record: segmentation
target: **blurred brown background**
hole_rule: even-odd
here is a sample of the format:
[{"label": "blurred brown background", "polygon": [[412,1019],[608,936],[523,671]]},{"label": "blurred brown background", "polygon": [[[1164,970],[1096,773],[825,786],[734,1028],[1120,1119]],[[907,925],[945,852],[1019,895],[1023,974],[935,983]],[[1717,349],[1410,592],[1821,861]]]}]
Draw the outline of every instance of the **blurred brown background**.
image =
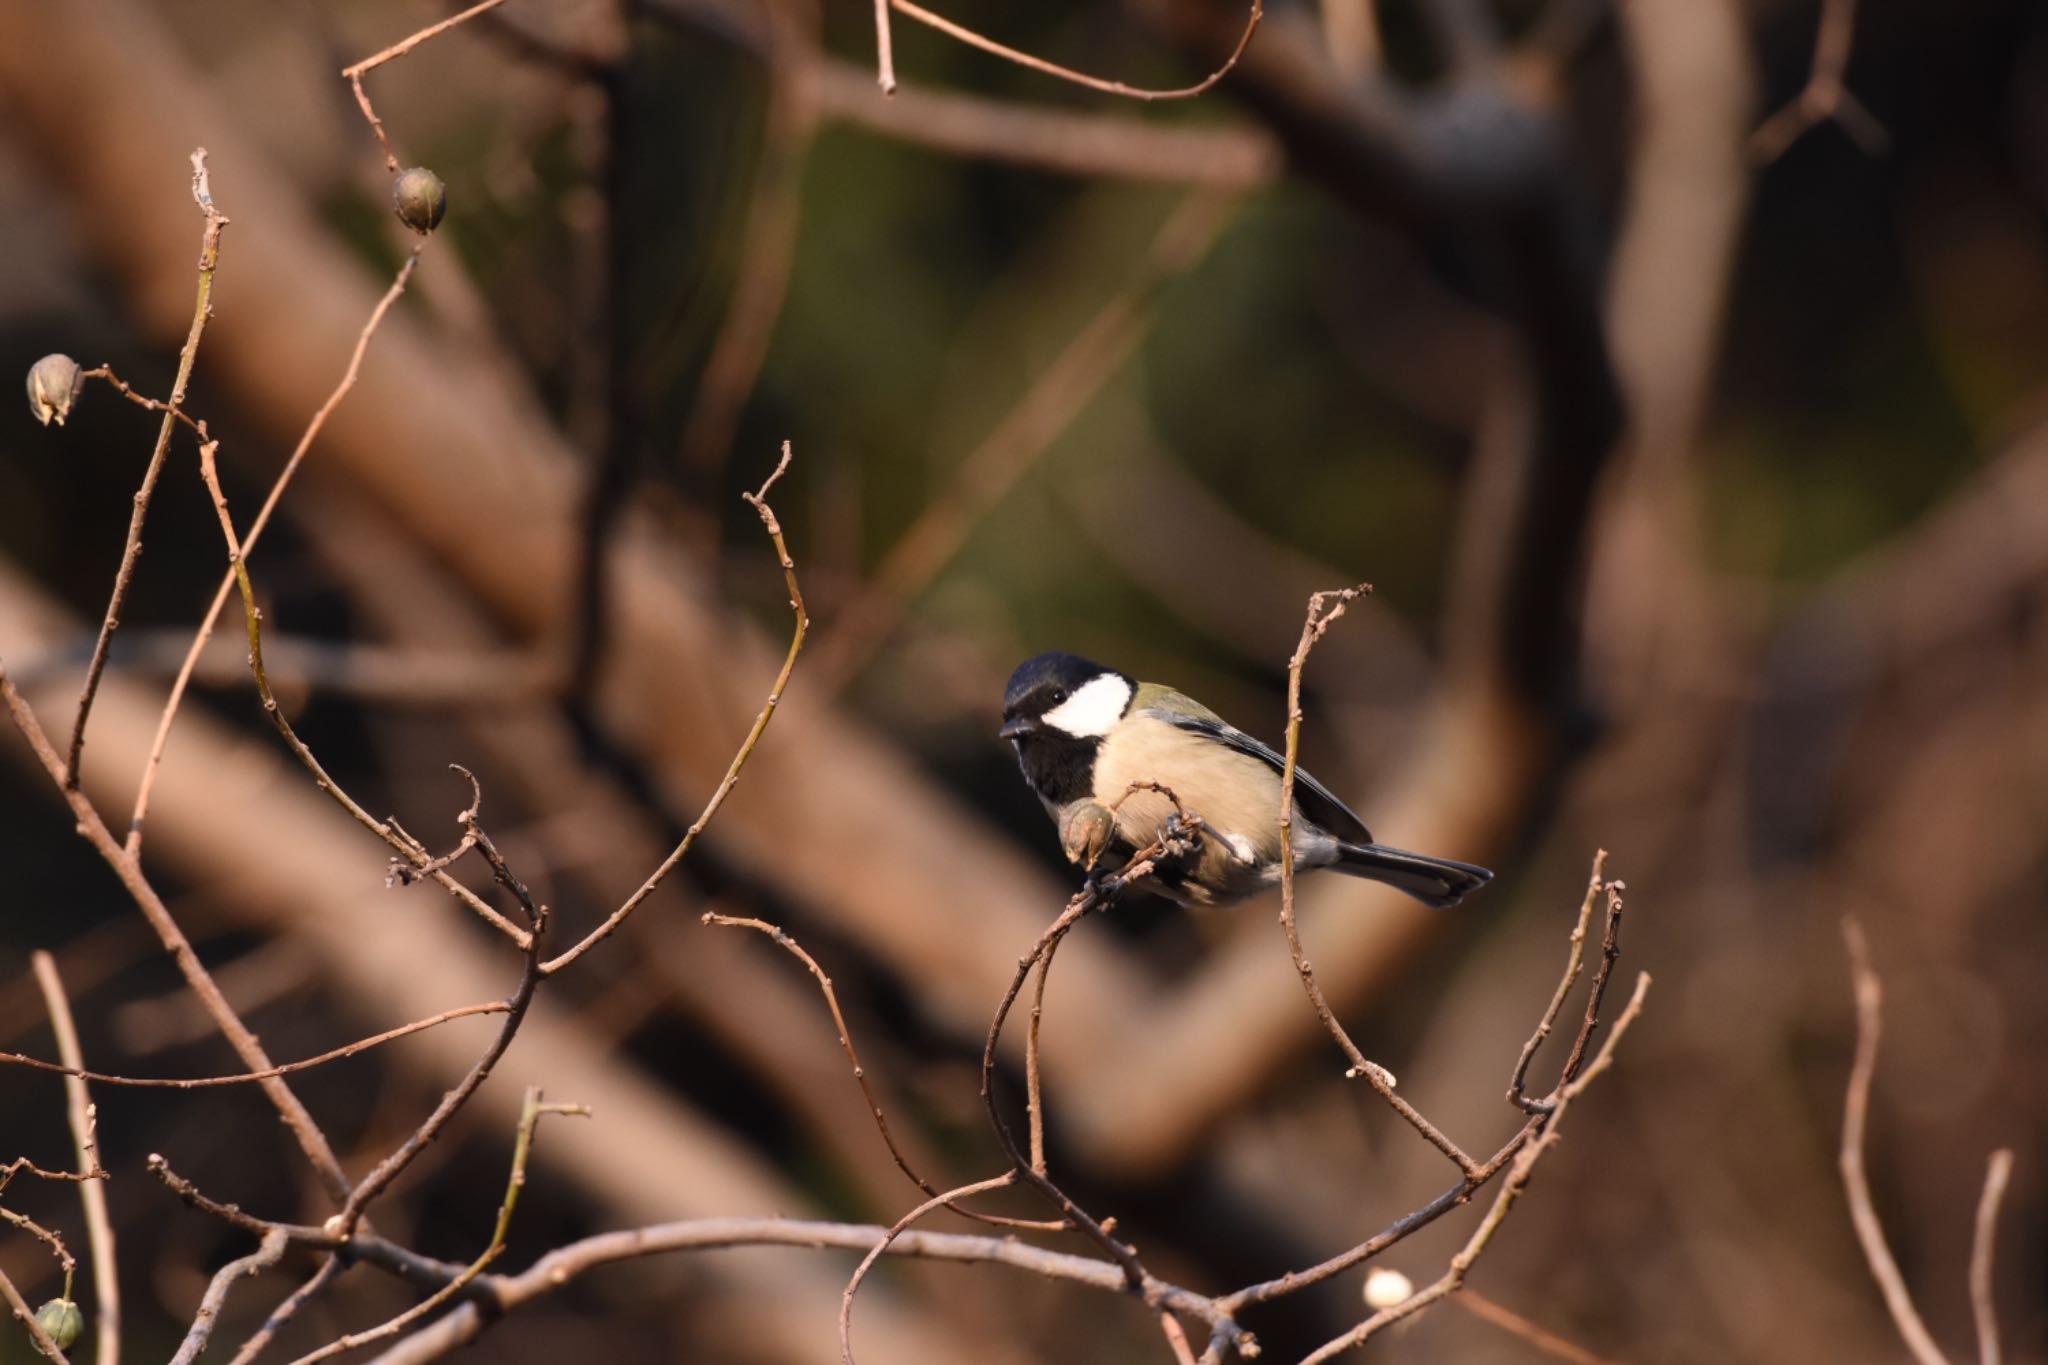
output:
[{"label": "blurred brown background", "polygon": [[[461,1260],[487,1238],[523,1084],[597,1109],[544,1130],[510,1264],[585,1232],[700,1214],[778,1211],[887,1222],[917,1201],[875,1138],[809,979],[764,940],[697,924],[707,906],[785,923],[831,971],[899,1133],[941,1180],[999,1169],[973,1088],[983,1028],[1011,968],[1074,882],[992,729],[1003,677],[1027,652],[1066,647],[1181,686],[1270,739],[1306,592],[1368,578],[1377,588],[1309,668],[1306,761],[1388,840],[1497,867],[1493,889],[1437,918],[1364,884],[1304,891],[1308,948],[1350,1027],[1422,1110],[1475,1151],[1513,1131],[1506,1071],[1552,985],[1594,848],[1631,888],[1623,968],[1655,975],[1648,1013],[1478,1270],[1473,1286],[1603,1357],[1650,1362],[1902,1359],[1851,1235],[1834,1161],[1853,1028],[1838,918],[1861,916],[1889,993],[1869,1152],[1880,1212],[1937,1338],[1972,1356],[1964,1267],[1986,1153],[2018,1149],[1995,1285],[2011,1360],[2046,1356],[2048,621],[2048,11],[2020,0],[1864,4],[1854,15],[1850,113],[1789,141],[1757,130],[1806,83],[1821,11],[1781,0],[1277,0],[1241,68],[1199,101],[1145,107],[1050,81],[898,21],[896,102],[874,92],[869,7],[743,0],[510,5],[368,78],[400,153],[449,182],[450,216],[253,564],[295,723],[351,791],[443,846],[473,767],[499,844],[573,930],[608,912],[693,819],[765,691],[789,628],[779,574],[740,491],[760,483],[785,437],[798,457],[776,496],[818,628],[735,803],[627,933],[560,978],[483,1097],[377,1215],[382,1231]],[[198,228],[185,156],[204,144],[230,226],[190,406],[209,420],[245,519],[323,396],[405,249],[377,151],[336,70],[451,10],[420,3],[0,1],[0,374],[59,349],[163,393],[190,315]],[[1454,1173],[1343,1071],[1301,997],[1268,903],[1220,915],[1126,905],[1063,949],[1045,1020],[1055,1166],[1174,1280],[1217,1291],[1328,1255],[1437,1193]],[[431,888],[384,890],[385,852],[317,797],[261,719],[231,623],[171,744],[146,856],[186,928],[272,1051],[291,1058],[510,988],[510,955]],[[97,1067],[178,1076],[233,1065],[11,731],[0,795],[0,1047],[51,1052],[26,954],[56,951]],[[0,658],[62,733],[155,423],[97,386],[61,433],[0,404]],[[175,1204],[141,1170],[155,1150],[224,1200],[317,1223],[326,1206],[259,1096],[99,1091],[134,1359],[167,1356],[212,1269],[247,1242]],[[828,1360],[847,1255],[747,1252],[641,1261],[593,1277],[484,1339],[487,1359]],[[895,1361],[1166,1359],[1134,1305],[990,1268],[888,1266],[856,1317],[856,1344]],[[224,561],[186,440],[179,439],[88,748],[88,788],[112,818],[130,801],[162,692]],[[1161,86],[1213,68],[1244,16],[1211,0],[1002,4],[954,16],[1050,59]],[[302,1078],[296,1087],[344,1153],[367,1164],[412,1126],[475,1054],[489,1024],[468,1020]],[[1399,1360],[1523,1361],[1532,1347],[1446,1304],[1370,1350]],[[1360,1316],[1355,1275],[1247,1322],[1286,1361]],[[5,1155],[66,1151],[55,1080],[0,1075]],[[302,1348],[404,1306],[395,1286],[361,1271],[293,1329]],[[1421,1281],[1466,1234],[1462,1213],[1389,1258]],[[56,1291],[49,1258],[11,1236],[0,1262],[35,1302]],[[71,1229],[73,1195],[16,1185],[9,1203]],[[286,1280],[238,1292],[228,1330],[246,1334]]]}]

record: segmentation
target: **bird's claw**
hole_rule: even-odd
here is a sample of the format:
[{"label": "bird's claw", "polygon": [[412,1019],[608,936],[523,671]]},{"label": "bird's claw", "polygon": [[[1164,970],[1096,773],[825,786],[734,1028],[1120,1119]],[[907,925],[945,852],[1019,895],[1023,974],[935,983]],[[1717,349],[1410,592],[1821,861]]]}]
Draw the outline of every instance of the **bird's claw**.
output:
[{"label": "bird's claw", "polygon": [[1202,827],[1200,820],[1190,817],[1185,817],[1176,809],[1167,816],[1161,827],[1160,840],[1162,852],[1173,855],[1192,851],[1198,844]]}]

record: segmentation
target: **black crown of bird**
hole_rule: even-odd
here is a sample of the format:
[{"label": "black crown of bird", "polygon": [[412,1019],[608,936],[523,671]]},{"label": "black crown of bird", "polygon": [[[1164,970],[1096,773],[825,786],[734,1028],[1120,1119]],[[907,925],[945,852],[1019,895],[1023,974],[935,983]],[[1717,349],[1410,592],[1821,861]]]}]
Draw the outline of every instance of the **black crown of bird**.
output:
[{"label": "black crown of bird", "polygon": [[[1011,742],[1027,782],[1054,820],[1069,859],[1092,870],[1114,872],[1137,851],[1157,843],[1181,813],[1197,818],[1195,842],[1183,856],[1163,859],[1133,886],[1184,904],[1226,905],[1279,884],[1281,843],[1277,817],[1285,759],[1272,747],[1236,728],[1199,702],[1167,686],[1145,682],[1074,654],[1048,651],[1019,664],[1006,687],[1000,736]],[[1450,907],[1492,878],[1489,869],[1378,844],[1356,814],[1308,772],[1295,768],[1292,842],[1297,873],[1325,868],[1388,884],[1433,907]]]}]

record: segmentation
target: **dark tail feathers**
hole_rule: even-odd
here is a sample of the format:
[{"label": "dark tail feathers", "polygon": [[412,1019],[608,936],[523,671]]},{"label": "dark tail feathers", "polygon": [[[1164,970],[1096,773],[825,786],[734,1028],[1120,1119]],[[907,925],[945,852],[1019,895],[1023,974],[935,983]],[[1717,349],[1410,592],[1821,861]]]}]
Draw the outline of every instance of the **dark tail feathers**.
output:
[{"label": "dark tail feathers", "polygon": [[1378,844],[1345,844],[1334,868],[1340,872],[1385,883],[1437,909],[1455,907],[1465,895],[1491,881],[1493,872],[1473,864],[1432,857]]}]

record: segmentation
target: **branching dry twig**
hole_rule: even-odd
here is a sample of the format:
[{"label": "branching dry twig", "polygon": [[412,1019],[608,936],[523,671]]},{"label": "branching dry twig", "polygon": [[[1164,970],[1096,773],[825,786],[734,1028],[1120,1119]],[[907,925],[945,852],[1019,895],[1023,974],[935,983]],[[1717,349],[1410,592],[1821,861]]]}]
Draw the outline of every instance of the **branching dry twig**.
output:
[{"label": "branching dry twig", "polygon": [[1401,1303],[1382,1310],[1348,1332],[1324,1344],[1303,1358],[1301,1365],[1320,1365],[1359,1345],[1389,1325],[1417,1313],[1460,1289],[1471,1267],[1484,1252],[1529,1181],[1537,1163],[1556,1144],[1563,1116],[1572,1101],[1610,1065],[1617,1044],[1640,1012],[1650,983],[1648,973],[1641,973],[1627,1005],[1615,1021],[1606,1042],[1581,1076],[1558,1087],[1555,1106],[1544,1123],[1543,1131],[1516,1155],[1514,1162],[1481,1223],[1456,1255],[1443,1276]]},{"label": "branching dry twig", "polygon": [[272,1229],[264,1234],[257,1250],[223,1265],[211,1279],[185,1336],[169,1365],[190,1365],[206,1350],[228,1294],[239,1280],[253,1277],[278,1264],[292,1244],[283,1229]]},{"label": "branching dry twig", "polygon": [[[274,1063],[225,998],[162,899],[142,871],[139,860],[116,841],[92,803],[79,790],[64,788],[65,765],[40,723],[1,665],[0,699],[42,766],[57,784],[77,823],[77,828],[116,875],[173,958],[186,981],[244,1064],[259,1072],[274,1071]],[[331,1196],[338,1202],[347,1197],[350,1185],[324,1134],[280,1076],[270,1075],[258,1082],[280,1114]]]},{"label": "branching dry twig", "polygon": [[265,713],[299,762],[313,775],[316,788],[330,797],[358,823],[379,837],[422,875],[431,878],[459,901],[523,949],[530,947],[532,934],[516,926],[467,887],[455,880],[421,843],[393,822],[376,818],[345,790],[297,733],[274,694],[266,669],[263,652],[262,615],[246,565],[246,552],[236,530],[216,468],[216,442],[207,439],[200,444],[200,468],[227,545],[231,571],[242,596],[249,644],[249,664]]},{"label": "branching dry twig", "polygon": [[[1257,1344],[1235,1321],[1242,1309],[1292,1294],[1370,1258],[1459,1205],[1505,1170],[1508,1174],[1487,1215],[1442,1279],[1397,1309],[1373,1317],[1310,1358],[1320,1361],[1456,1290],[1497,1231],[1540,1158],[1555,1142],[1555,1126],[1567,1105],[1610,1065],[1621,1036],[1641,1009],[1646,976],[1600,1049],[1578,1074],[1562,1073],[1547,1105],[1475,1173],[1365,1242],[1317,1266],[1214,1298],[1153,1277],[1113,1234],[1113,1222],[1094,1220],[1043,1174],[1017,1143],[993,1102],[994,1054],[1004,1019],[1054,945],[1085,915],[1112,902],[1126,884],[1151,872],[1154,859],[1186,852],[1156,845],[1140,852],[1117,874],[1100,876],[1072,901],[1023,958],[991,1026],[983,1061],[984,1104],[1013,1164],[1000,1176],[930,1196],[891,1228],[769,1219],[704,1219],[601,1235],[554,1250],[528,1271],[508,1278],[485,1274],[486,1260],[463,1266],[424,1258],[338,1215],[320,1227],[275,1223],[211,1199],[152,1156],[149,1168],[184,1201],[261,1239],[281,1232],[292,1245],[378,1266],[415,1284],[435,1286],[431,1304],[470,1299],[382,1357],[391,1361],[429,1361],[476,1337],[491,1319],[556,1290],[587,1270],[624,1258],[725,1246],[791,1245],[856,1249],[865,1255],[842,1298],[842,1333],[850,1330],[851,1299],[881,1254],[1006,1263],[1052,1279],[1133,1295],[1152,1308],[1177,1362],[1192,1356],[1175,1315],[1199,1319],[1211,1328],[1203,1363],[1256,1356]],[[1108,1257],[1073,1256],[998,1238],[912,1231],[917,1219],[968,1196],[1020,1183],[1030,1185],[1062,1209],[1062,1226],[1088,1234]],[[845,1038],[834,994],[812,959],[770,924],[720,916],[710,922],[740,925],[771,935],[818,978]],[[1597,982],[1571,1053],[1581,1058],[1599,1022]],[[1607,884],[1608,940],[1622,912],[1614,883]],[[859,1080],[866,1080],[849,1038],[845,1050]],[[1578,941],[1595,902],[1582,903]],[[405,1146],[414,1151],[426,1140],[424,1126]],[[436,1115],[460,1106],[453,1092]],[[369,1193],[380,1179],[373,1174],[360,1189]],[[1178,838],[1194,837],[1192,821]],[[322,1276],[294,1297],[310,1294]],[[1555,1021],[1554,1002],[1543,1018]]]},{"label": "branching dry twig", "polygon": [[85,729],[106,663],[108,652],[143,548],[142,533],[148,509],[188,387],[205,326],[211,315],[212,284],[218,264],[221,230],[231,221],[217,210],[212,196],[204,147],[191,153],[192,194],[204,218],[198,266],[198,282],[193,315],[153,451],[136,495],[125,545],[108,606],[104,614],[80,694],[62,780],[67,791],[77,790]]},{"label": "branching dry twig", "polygon": [[1885,129],[1845,84],[1856,20],[1857,0],[1822,0],[1820,20],[1808,78],[1801,91],[1754,130],[1748,146],[1753,160],[1764,165],[1776,160],[1809,130],[1833,119],[1867,155],[1880,155],[1890,143]]},{"label": "branching dry twig", "polygon": [[1051,1231],[1063,1229],[1064,1223],[1014,1218],[983,1213],[953,1202],[916,1170],[897,1143],[882,1106],[857,1052],[833,982],[813,956],[782,927],[757,918],[706,911],[700,918],[705,925],[751,929],[762,934],[799,960],[816,982],[831,1014],[839,1044],[883,1141],[898,1169],[927,1196],[944,1199],[947,1207],[963,1216],[1000,1226]]},{"label": "branching dry twig", "polygon": [[[277,476],[242,541],[242,559],[254,551],[285,490],[334,410],[356,383],[369,342],[406,287],[424,248],[422,241],[406,259],[360,331],[342,377],[311,418],[294,449]],[[136,796],[125,846],[131,858],[139,856],[147,810],[173,722],[198,661],[237,581],[232,567],[223,576],[167,697]]]},{"label": "branching dry twig", "polygon": [[842,1365],[856,1365],[851,1342],[851,1314],[857,1293],[868,1272],[898,1238],[928,1214],[942,1207],[955,1207],[958,1202],[972,1195],[1010,1186],[1015,1182],[1018,1174],[1014,1171],[935,1194],[899,1218],[874,1244],[858,1264],[842,1293],[838,1324]]},{"label": "branching dry twig", "polygon": [[1386,1069],[1367,1059],[1335,1016],[1323,994],[1301,942],[1294,908],[1294,789],[1302,721],[1301,676],[1313,647],[1354,601],[1370,592],[1369,583],[1313,595],[1310,600],[1301,637],[1288,667],[1288,714],[1278,820],[1281,846],[1281,897],[1280,920],[1297,974],[1322,1024],[1350,1060],[1352,1077],[1363,1077],[1416,1131],[1460,1168],[1468,1182],[1481,1170],[1480,1165],[1395,1092],[1395,1078]]},{"label": "branching dry twig", "polygon": [[395,1334],[456,1296],[503,1253],[513,1213],[526,1179],[526,1171],[538,1123],[544,1115],[589,1116],[589,1108],[576,1104],[544,1104],[540,1087],[527,1088],[515,1136],[514,1150],[507,1185],[489,1244],[477,1258],[433,1294],[394,1317],[374,1327],[346,1335],[296,1359],[292,1365],[309,1365]]},{"label": "branching dry twig", "polygon": [[312,1275],[272,1310],[258,1330],[245,1341],[231,1360],[229,1365],[251,1365],[274,1337],[298,1312],[308,1302],[322,1292],[341,1274],[348,1264],[339,1256],[330,1254]]},{"label": "branching dry twig", "polygon": [[330,1221],[344,1234],[353,1230],[370,1203],[421,1154],[489,1076],[519,1030],[543,975],[539,962],[547,925],[545,907],[533,907],[534,917],[524,953],[524,964],[520,980],[506,1003],[506,1019],[496,1035],[461,1081],[444,1095],[441,1101],[405,1142],[384,1158],[353,1190],[340,1212]]},{"label": "branching dry twig", "polygon": [[1552,999],[1520,1053],[1511,1077],[1507,1095],[1509,1101],[1529,1113],[1544,1112],[1543,1101],[1530,1098],[1526,1092],[1527,1074],[1532,1061],[1553,1028],[1556,1019],[1582,969],[1585,939],[1592,912],[1607,884],[1604,873],[1607,852],[1603,849],[1596,851],[1586,894],[1570,937],[1566,968]]},{"label": "branching dry twig", "polygon": [[376,113],[362,83],[363,76],[381,65],[404,56],[423,43],[497,7],[504,0],[480,0],[480,2],[457,14],[422,29],[366,58],[343,69],[340,74],[349,81],[354,96],[386,156],[388,170],[395,174],[401,169],[385,130],[383,123]]}]

